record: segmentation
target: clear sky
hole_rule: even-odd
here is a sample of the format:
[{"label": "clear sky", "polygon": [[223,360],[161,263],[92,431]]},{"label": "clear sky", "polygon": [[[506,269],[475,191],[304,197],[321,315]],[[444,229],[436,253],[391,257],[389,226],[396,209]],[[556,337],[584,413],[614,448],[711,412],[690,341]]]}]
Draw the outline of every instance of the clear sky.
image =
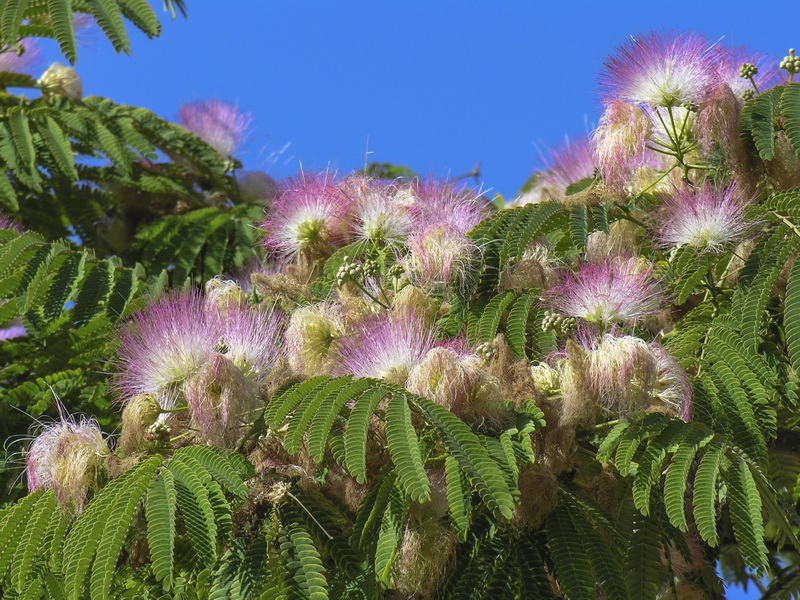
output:
[{"label": "clear sky", "polygon": [[[176,119],[179,103],[215,98],[236,102],[254,115],[253,131],[239,156],[248,169],[265,169],[277,178],[293,173],[301,163],[306,168],[332,168],[346,171],[363,166],[368,151],[370,161],[393,162],[439,176],[465,174],[480,160],[483,187],[512,197],[550,146],[589,132],[599,116],[596,78],[603,59],[630,35],[651,30],[700,30],[714,40],[724,37],[729,43],[748,46],[781,59],[792,46],[800,47],[800,29],[792,2],[714,2],[516,1],[422,0],[391,2],[241,0],[234,2],[187,0],[189,17],[172,22],[165,14],[163,36],[152,41],[133,34],[133,56],[116,56],[100,33],[81,49],[77,66],[87,95],[102,95],[118,102],[146,107],[167,118]],[[289,145],[277,160],[271,155]]]},{"label": "clear sky", "polygon": [[[652,30],[701,30],[714,40],[724,37],[729,43],[745,45],[780,58],[800,42],[796,16],[784,16],[791,4],[726,2],[492,1],[321,2],[248,0],[230,2],[187,0],[189,19],[172,22],[165,14],[163,36],[153,41],[134,34],[132,57],[117,56],[99,33],[79,55],[78,67],[87,94],[104,95],[118,102],[144,106],[167,118],[176,118],[179,103],[216,97],[235,102],[255,115],[254,127],[240,157],[248,169],[271,169],[273,176],[291,175],[301,163],[308,168],[337,168],[344,171],[363,166],[368,151],[370,160],[408,165],[420,172],[443,176],[466,173],[480,160],[483,187],[512,197],[550,146],[588,132],[598,118],[597,74],[604,58],[629,35]],[[276,163],[269,156],[288,144]]]}]

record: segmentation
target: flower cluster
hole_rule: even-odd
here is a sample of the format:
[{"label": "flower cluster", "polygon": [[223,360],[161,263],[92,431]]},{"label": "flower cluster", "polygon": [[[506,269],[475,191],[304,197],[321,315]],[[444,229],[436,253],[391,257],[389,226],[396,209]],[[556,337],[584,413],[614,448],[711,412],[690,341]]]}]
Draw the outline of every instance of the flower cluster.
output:
[{"label": "flower cluster", "polygon": [[429,289],[463,288],[469,282],[469,275],[479,253],[478,248],[466,234],[489,213],[488,203],[478,194],[464,186],[432,179],[388,183],[358,175],[340,178],[328,172],[318,173],[303,173],[282,183],[279,194],[261,225],[264,235],[264,248],[273,256],[306,264],[329,256],[346,245],[361,242],[373,248],[382,248],[391,251],[393,260],[414,284]]}]

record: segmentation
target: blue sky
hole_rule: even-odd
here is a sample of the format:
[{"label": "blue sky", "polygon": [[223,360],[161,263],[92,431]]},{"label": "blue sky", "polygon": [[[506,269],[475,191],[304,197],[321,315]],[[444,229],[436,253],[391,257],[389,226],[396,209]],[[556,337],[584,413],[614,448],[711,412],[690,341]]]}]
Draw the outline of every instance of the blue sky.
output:
[{"label": "blue sky", "polygon": [[[597,74],[603,60],[627,36],[652,29],[698,29],[712,38],[745,45],[780,58],[799,41],[795,19],[780,17],[788,5],[776,3],[774,11],[733,2],[473,2],[469,1],[407,2],[275,2],[244,0],[234,3],[188,0],[189,20],[165,18],[162,37],[152,41],[134,34],[133,56],[116,56],[99,33],[80,53],[78,65],[87,94],[103,95],[119,102],[148,107],[166,118],[176,118],[179,103],[216,97],[236,102],[255,115],[253,130],[240,155],[247,169],[269,168],[276,177],[293,173],[301,162],[305,168],[337,168],[345,171],[363,166],[365,159],[406,164],[421,172],[442,176],[466,173],[480,160],[483,186],[508,196],[515,194],[549,146],[589,131],[598,118]],[[288,148],[275,163],[269,155],[288,144]]]},{"label": "blue sky", "polygon": [[[121,103],[143,106],[173,120],[182,102],[219,98],[235,102],[254,115],[253,131],[239,156],[247,169],[265,169],[278,178],[295,172],[301,162],[304,168],[337,168],[344,171],[363,166],[366,159],[407,165],[423,173],[445,176],[466,173],[480,160],[483,187],[511,197],[540,162],[541,155],[550,146],[588,132],[599,117],[596,78],[604,58],[629,35],[652,30],[699,30],[714,38],[760,50],[779,59],[793,46],[800,46],[797,21],[788,3],[690,2],[584,2],[492,1],[320,2],[243,0],[225,3],[206,0],[187,0],[189,19],[172,22],[165,16],[163,37],[152,41],[133,34],[133,56],[116,56],[99,33],[81,51],[77,65],[87,95],[103,95]],[[271,155],[289,145],[276,161]],[[746,597],[732,592],[730,598]]]}]

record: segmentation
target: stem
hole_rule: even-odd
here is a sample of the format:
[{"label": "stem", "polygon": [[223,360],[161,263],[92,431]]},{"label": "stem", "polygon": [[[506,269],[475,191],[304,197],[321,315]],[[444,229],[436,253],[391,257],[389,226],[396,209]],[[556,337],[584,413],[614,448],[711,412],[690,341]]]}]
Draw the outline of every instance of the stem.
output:
[{"label": "stem", "polygon": [[159,412],[163,414],[166,413],[173,413],[184,412],[188,411],[188,406],[184,407],[182,407],[170,409],[166,409],[159,407]]},{"label": "stem", "polygon": [[389,311],[390,307],[368,291],[360,282],[353,279],[352,282],[368,297],[376,303]]},{"label": "stem", "polygon": [[760,93],[758,89],[754,80],[753,76],[748,77],[748,78],[756,94],[758,94]]},{"label": "stem", "polygon": [[657,179],[652,183],[644,189],[638,193],[639,198],[640,197],[649,190],[654,187],[679,165],[675,164],[666,171]]},{"label": "stem", "polygon": [[775,211],[769,211],[786,225],[800,238],[800,230],[797,229],[796,226],[783,216]]}]

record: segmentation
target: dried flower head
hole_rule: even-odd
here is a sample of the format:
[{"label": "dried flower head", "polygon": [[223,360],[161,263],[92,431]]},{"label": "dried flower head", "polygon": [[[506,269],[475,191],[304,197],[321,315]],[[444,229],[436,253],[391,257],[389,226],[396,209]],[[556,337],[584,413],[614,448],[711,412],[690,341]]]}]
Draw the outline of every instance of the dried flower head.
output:
[{"label": "dried flower head", "polygon": [[243,424],[253,420],[249,413],[259,406],[258,384],[246,377],[234,363],[223,355],[216,355],[187,383],[185,392],[192,425],[197,431],[198,439],[206,443],[220,447],[233,448],[243,431]]},{"label": "dried flower head", "polygon": [[740,243],[753,231],[754,223],[747,218],[746,210],[749,200],[744,200],[735,182],[720,188],[708,183],[694,188],[684,186],[676,187],[670,195],[666,197],[654,228],[654,234],[660,245],[669,248],[688,246],[700,252],[719,252]]},{"label": "dried flower head", "polygon": [[358,377],[372,377],[403,385],[406,381],[411,370],[420,363],[435,343],[435,333],[433,327],[426,324],[425,320],[412,313],[383,315],[367,319],[357,327],[356,333],[341,340],[336,349],[332,370],[337,375],[352,374]]},{"label": "dried flower head", "polygon": [[238,106],[216,99],[180,105],[179,112],[181,124],[189,131],[195,134],[224,157],[231,157],[241,145],[252,122],[252,115],[247,112],[241,112]]},{"label": "dried flower head", "polygon": [[26,455],[26,468],[29,492],[41,489],[52,489],[62,509],[67,512],[80,513],[84,506],[88,495],[97,485],[103,458],[109,454],[109,449],[97,424],[92,421],[82,419],[78,424],[67,417],[46,427],[34,440]]},{"label": "dried flower head", "polygon": [[543,159],[544,167],[541,172],[537,174],[533,187],[519,196],[513,203],[518,206],[533,203],[539,203],[554,199],[563,199],[569,185],[593,175],[596,167],[596,162],[591,150],[588,137],[581,137],[574,140],[566,139],[564,143],[556,147],[549,152],[548,156]]},{"label": "dried flower head", "polygon": [[472,392],[477,382],[477,374],[480,369],[481,360],[477,355],[471,355],[463,356],[450,349],[442,347],[438,347],[430,350],[418,365],[411,370],[407,383],[407,387],[411,392],[429,399],[460,415]]},{"label": "dried flower head", "polygon": [[714,46],[702,35],[692,32],[679,34],[651,32],[639,37],[633,37],[618,48],[606,61],[600,79],[606,93],[606,102],[617,100],[635,103],[644,103],[656,106],[671,107],[701,103],[717,80]]},{"label": "dried flower head", "polygon": [[267,249],[279,255],[289,258],[294,258],[304,250],[320,256],[329,255],[338,246],[345,242],[349,227],[347,220],[350,207],[350,200],[335,183],[333,174],[326,173],[304,174],[297,178],[288,178],[280,184],[281,193],[272,206],[261,226],[265,233],[264,244]]},{"label": "dried flower head", "polygon": [[216,305],[222,310],[231,305],[241,305],[245,303],[247,299],[246,293],[241,288],[236,281],[224,279],[220,276],[207,280],[205,287],[205,293],[206,301]]},{"label": "dried flower head", "polygon": [[660,345],[632,336],[617,336],[606,334],[597,339],[568,342],[566,350],[566,359],[561,362],[561,387],[565,407],[574,413],[586,415],[591,412],[593,406],[605,408],[616,415],[624,415],[639,411],[659,410],[684,419],[690,418],[692,391],[688,376],[678,364]]},{"label": "dried flower head", "polygon": [[286,332],[286,338],[287,353],[290,365],[295,372],[308,376],[315,375],[328,370],[331,350],[337,341],[346,335],[348,330],[340,305],[328,303],[320,303],[301,307],[292,312]]},{"label": "dried flower head", "polygon": [[562,273],[561,283],[550,290],[546,295],[553,308],[563,315],[582,318],[590,322],[607,326],[616,323],[630,323],[658,312],[663,304],[664,298],[660,282],[652,278],[652,268],[644,267],[635,259],[621,259],[580,265],[578,271],[567,270]]},{"label": "dried flower head", "polygon": [[597,127],[592,135],[591,146],[594,155],[594,159],[606,185],[610,188],[619,191],[624,189],[632,174],[651,163],[653,151],[647,148],[647,141],[651,128],[650,118],[637,106],[620,100],[613,100],[607,104]]}]

